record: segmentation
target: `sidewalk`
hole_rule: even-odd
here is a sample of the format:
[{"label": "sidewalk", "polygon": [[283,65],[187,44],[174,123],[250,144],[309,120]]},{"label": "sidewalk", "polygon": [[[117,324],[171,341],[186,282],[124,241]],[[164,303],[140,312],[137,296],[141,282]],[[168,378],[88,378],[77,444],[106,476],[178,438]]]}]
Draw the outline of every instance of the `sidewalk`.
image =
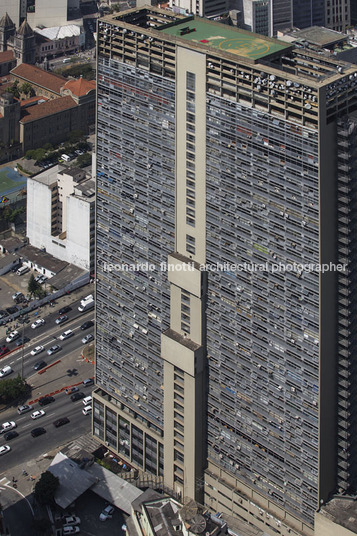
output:
[{"label": "sidewalk", "polygon": [[20,496],[29,502],[37,518],[39,516],[38,507],[35,502],[32,494],[36,483],[39,479],[42,473],[46,471],[59,451],[68,451],[69,455],[74,451],[78,451],[83,448],[88,450],[89,452],[93,451],[100,446],[100,443],[89,433],[72,440],[41,455],[34,459],[4,471],[0,477],[0,485],[3,486],[13,487],[18,493],[20,500]]}]

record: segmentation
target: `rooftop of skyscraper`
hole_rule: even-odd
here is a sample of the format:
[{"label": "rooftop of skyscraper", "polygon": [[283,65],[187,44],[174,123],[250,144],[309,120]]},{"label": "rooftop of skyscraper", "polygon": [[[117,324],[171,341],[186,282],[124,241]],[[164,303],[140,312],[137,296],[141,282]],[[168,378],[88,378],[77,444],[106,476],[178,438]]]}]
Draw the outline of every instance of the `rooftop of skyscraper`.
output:
[{"label": "rooftop of skyscraper", "polygon": [[[125,37],[125,46],[130,48],[132,39],[139,39],[140,55],[145,55],[158,45],[156,39],[162,39],[170,43],[189,47],[226,60],[237,64],[250,66],[264,63],[264,70],[274,78],[270,78],[273,83],[278,74],[284,71],[284,77],[291,79],[291,84],[308,84],[317,88],[329,84],[337,82],[343,84],[347,81],[354,86],[357,82],[355,78],[356,66],[340,60],[335,56],[322,55],[317,52],[275,39],[266,37],[195,16],[184,16],[165,9],[146,6],[138,9],[134,8],[119,13],[103,17],[99,23],[99,53],[103,53],[111,39],[115,44],[112,54],[116,55],[116,49],[120,50],[123,44],[122,37]],[[110,34],[108,24],[122,28],[121,33],[116,30]]]},{"label": "rooftop of skyscraper", "polygon": [[291,48],[291,45],[283,42],[226,25],[219,24],[203,19],[188,17],[187,19],[178,21],[162,26],[160,30],[170,35],[182,38],[186,40],[198,42],[235,54],[249,58],[254,60],[268,57],[275,53]]}]

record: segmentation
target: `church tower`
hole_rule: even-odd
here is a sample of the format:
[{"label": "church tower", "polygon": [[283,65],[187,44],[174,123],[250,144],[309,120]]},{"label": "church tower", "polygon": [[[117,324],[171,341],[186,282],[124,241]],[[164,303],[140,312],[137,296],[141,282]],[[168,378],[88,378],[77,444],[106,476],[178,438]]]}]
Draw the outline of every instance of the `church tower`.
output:
[{"label": "church tower", "polygon": [[25,19],[22,23],[15,35],[12,44],[16,59],[17,59],[17,64],[24,63],[31,64],[35,64],[35,53],[36,49],[35,38],[34,32]]},{"label": "church tower", "polygon": [[7,43],[9,38],[15,35],[16,27],[7,12],[2,17],[0,21],[0,52],[6,51],[7,49]]}]

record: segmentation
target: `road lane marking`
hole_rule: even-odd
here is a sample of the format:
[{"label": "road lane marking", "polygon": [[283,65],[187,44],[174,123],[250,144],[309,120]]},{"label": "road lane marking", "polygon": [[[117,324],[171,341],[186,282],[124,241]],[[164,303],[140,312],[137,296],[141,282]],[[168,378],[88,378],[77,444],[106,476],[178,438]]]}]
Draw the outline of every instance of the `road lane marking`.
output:
[{"label": "road lane marking", "polygon": [[[33,518],[34,516],[34,512],[32,506],[27,498],[17,489],[13,487],[8,485],[9,484],[5,484],[7,488],[12,490],[19,494],[23,499],[25,499],[28,504],[30,509],[32,513]],[[10,484],[10,481],[9,482]]]}]

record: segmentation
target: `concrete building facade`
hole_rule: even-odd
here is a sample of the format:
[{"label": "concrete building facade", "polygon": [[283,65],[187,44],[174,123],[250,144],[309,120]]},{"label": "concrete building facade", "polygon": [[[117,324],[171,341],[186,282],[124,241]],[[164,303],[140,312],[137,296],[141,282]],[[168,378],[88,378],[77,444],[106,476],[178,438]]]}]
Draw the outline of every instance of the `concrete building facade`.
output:
[{"label": "concrete building facade", "polygon": [[33,178],[28,178],[27,189],[27,236],[31,245],[40,249],[44,249],[50,254],[76,266],[92,272],[94,267],[94,181],[86,179],[85,172],[79,169],[68,170],[64,167],[55,166]]},{"label": "concrete building facade", "polygon": [[34,10],[27,13],[27,20],[31,27],[33,28],[41,26],[48,27],[52,27],[66,25],[69,7],[70,0],[60,0],[50,3],[46,0],[36,0],[34,6]]},{"label": "concrete building facade", "polygon": [[3,16],[6,12],[14,23],[16,27],[19,27],[23,21],[26,17],[27,1],[25,0],[0,0],[0,12]]},{"label": "concrete building facade", "polygon": [[349,306],[355,278],[349,266],[349,252],[353,239],[354,182],[357,176],[356,157],[357,68],[338,59],[196,17],[185,17],[163,10],[145,7],[105,17],[99,22],[98,49],[96,300],[96,389],[93,394],[93,434],[132,466],[159,478],[184,499],[192,497],[213,510],[242,517],[270,535],[312,536],[315,510],[333,494],[356,491],[357,470],[355,440],[351,432],[356,410],[353,381],[356,372],[352,362],[354,313]]},{"label": "concrete building facade", "polygon": [[239,0],[237,7],[241,14],[241,18],[242,22],[241,27],[246,30],[268,36],[269,34],[269,0]]},{"label": "concrete building facade", "polygon": [[270,36],[276,36],[278,31],[282,31],[291,28],[293,24],[293,0],[270,0]]},{"label": "concrete building facade", "polygon": [[169,7],[175,11],[176,10],[181,13],[194,14],[203,17],[215,17],[227,12],[229,9],[229,2],[226,0],[169,0]]}]

